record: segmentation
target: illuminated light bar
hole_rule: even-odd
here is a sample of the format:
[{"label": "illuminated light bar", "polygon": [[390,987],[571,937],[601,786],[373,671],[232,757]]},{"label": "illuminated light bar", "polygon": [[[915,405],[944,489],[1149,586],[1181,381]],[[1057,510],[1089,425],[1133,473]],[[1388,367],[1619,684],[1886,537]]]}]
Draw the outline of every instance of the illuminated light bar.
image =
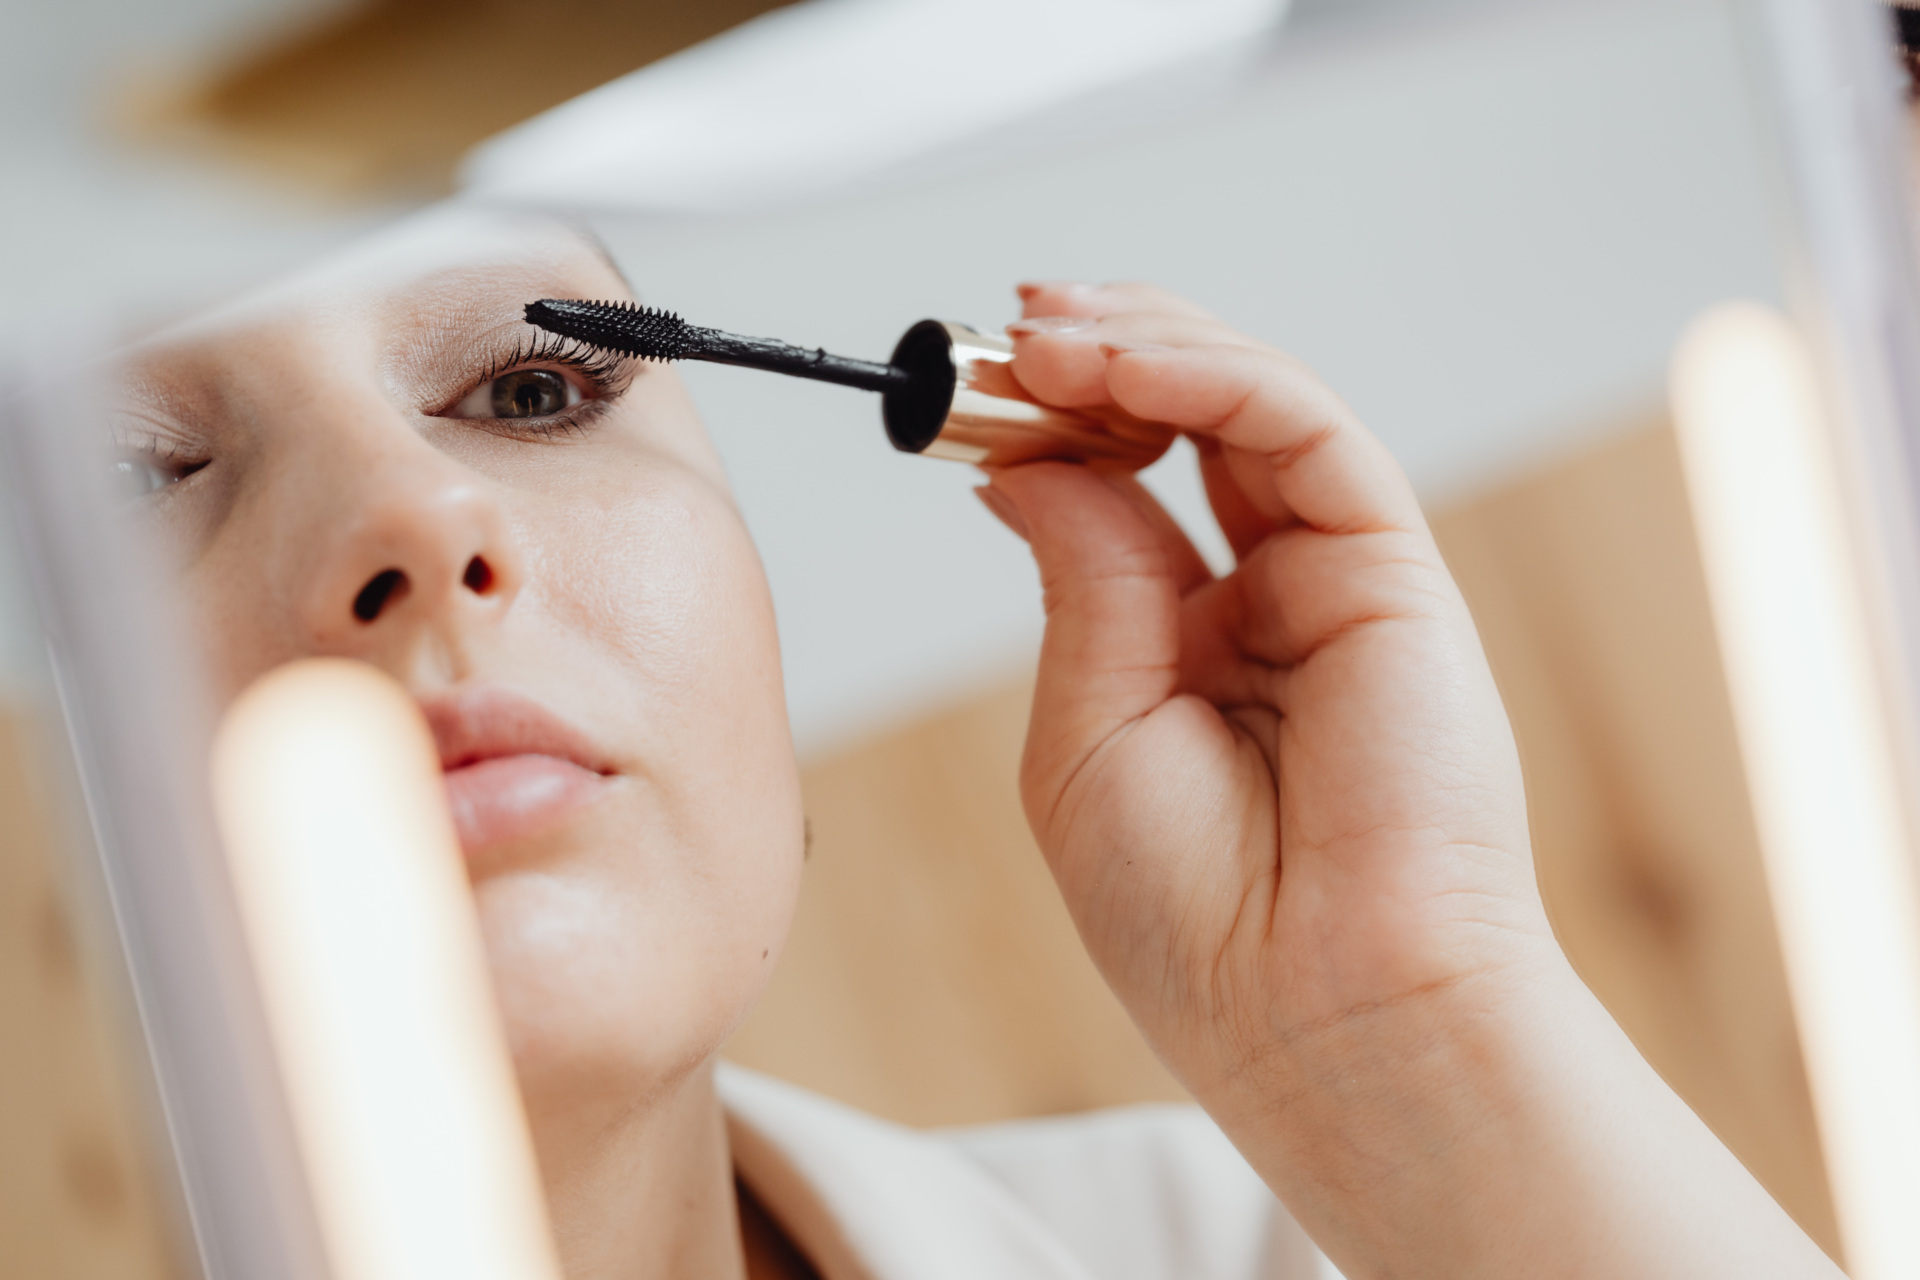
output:
[{"label": "illuminated light bar", "polygon": [[362,663],[327,659],[296,662],[264,676],[232,706],[215,742],[212,772],[215,806],[332,1276],[337,1280],[558,1280],[559,1274],[532,1148],[488,974],[461,853],[446,806],[435,744],[413,700],[392,680]]},{"label": "illuminated light bar", "polygon": [[1786,318],[1760,305],[1730,302],[1697,319],[1679,344],[1672,373],[1672,406],[1744,764],[1849,1270],[1855,1280],[1909,1280],[1920,1275],[1920,882],[1884,691],[1820,389],[1806,344]]}]

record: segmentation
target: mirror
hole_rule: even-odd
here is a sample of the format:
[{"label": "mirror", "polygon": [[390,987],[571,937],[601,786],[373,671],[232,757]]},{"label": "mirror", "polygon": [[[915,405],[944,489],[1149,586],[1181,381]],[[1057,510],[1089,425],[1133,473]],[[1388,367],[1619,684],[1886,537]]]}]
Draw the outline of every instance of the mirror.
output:
[{"label": "mirror", "polygon": [[[134,380],[108,413],[136,490],[189,483],[202,463],[180,421],[336,413],[355,396],[386,395],[416,427],[405,466],[459,468],[532,498],[515,521],[554,520],[542,558],[500,559],[468,486],[442,484],[442,525],[476,529],[456,568],[475,609],[503,609],[556,574],[650,601],[641,626],[618,634],[595,590],[553,596],[593,643],[525,633],[504,649],[367,638],[437,588],[411,565],[405,495],[330,514],[324,502],[400,456],[304,444],[275,456],[274,512],[224,526],[226,497],[170,508],[142,537],[191,549],[168,590],[183,636],[139,660],[213,719],[252,674],[313,651],[360,657],[447,695],[427,709],[442,747],[493,715],[447,693],[475,670],[634,725],[678,787],[703,768],[779,780],[785,728],[753,709],[754,680],[782,680],[807,831],[791,933],[749,1016],[723,1028],[729,1061],[909,1127],[970,1126],[1189,1099],[1091,963],[1030,832],[1016,785],[1044,616],[1028,549],[979,510],[972,469],[888,450],[872,396],[707,362],[678,366],[706,437],[669,381],[536,344],[515,308],[554,289],[638,298],[700,324],[876,360],[928,315],[996,331],[1019,315],[1016,281],[1142,279],[1163,286],[1313,366],[1400,461],[1471,609],[1520,748],[1538,879],[1560,945],[1641,1053],[1822,1250],[1863,1276],[1896,1274],[1904,1243],[1859,1193],[1836,1077],[1807,1042],[1810,954],[1766,801],[1721,559],[1703,561],[1699,469],[1668,398],[1675,351],[1700,315],[1742,299],[1798,320],[1851,522],[1841,540],[1873,651],[1860,687],[1887,695],[1870,756],[1905,786],[1908,574],[1905,364],[1851,360],[1872,315],[1911,319],[1894,142],[1863,124],[1845,164],[1818,172],[1821,84],[1892,61],[1856,47],[1881,15],[1849,10],[1821,45],[1797,3],[1362,0],[1212,5],[1174,38],[1131,16],[1044,86],[978,30],[952,31],[947,60],[901,69],[873,58],[908,7],[824,4],[481,6],[204,6],[192,17],[95,0],[39,16],[45,54],[14,88],[54,107],[10,127],[15,167],[40,187],[5,255],[20,329],[42,308],[130,348]],[[317,1250],[239,936],[218,891],[188,909],[114,880],[114,824],[136,810],[95,735],[139,737],[167,714],[87,694],[129,639],[59,593],[112,538],[58,522],[43,501],[6,557],[0,960],[0,1179],[0,1272],[118,1277],[246,1274],[211,1250],[214,1186],[273,1183],[255,1258]],[[654,1052],[630,1027],[707,1023],[612,970],[637,965],[731,1017],[697,961],[712,940],[584,903],[621,900],[612,881],[544,879],[517,869],[481,898],[483,932],[546,955],[569,989],[613,992],[601,1054]],[[637,445],[461,425],[461,406],[531,359],[560,416],[635,386]],[[1217,571],[1233,564],[1185,440],[1142,476]],[[180,1081],[218,1071],[248,1092],[249,1123],[200,1166],[179,1149],[202,1115]],[[456,823],[521,839],[500,794],[587,784],[532,774],[455,791]],[[152,1042],[223,966],[242,975],[199,1013],[219,1030],[191,1065]],[[501,992],[524,1086],[557,1002],[538,982]],[[566,681],[616,650],[674,692],[585,695]],[[747,847],[693,811],[635,819],[658,848]],[[199,765],[186,768],[167,858],[212,844]],[[169,970],[170,941],[132,918],[202,910],[216,940]],[[777,660],[733,638],[762,608],[753,566],[762,564],[780,639]],[[525,73],[530,29],[591,48],[549,75]],[[61,668],[67,720],[39,642],[44,623],[86,640]],[[314,640],[285,630],[318,582],[341,598]],[[386,522],[364,564],[326,541],[348,520]],[[691,528],[720,548],[676,579],[669,549]],[[676,676],[677,652],[725,655],[744,676]],[[390,356],[361,382],[337,381],[371,336]],[[568,485],[592,488],[598,522],[554,514]],[[795,95],[795,122],[770,123],[757,95]],[[691,893],[701,877],[669,867],[648,892]],[[957,111],[947,90],[972,78],[995,87]],[[583,896],[535,929],[551,887]],[[613,475],[644,477],[644,511],[615,491]],[[827,142],[811,121],[837,109],[851,123]],[[45,435],[54,411],[33,409],[15,429]],[[510,94],[463,89],[477,67]],[[1846,291],[1883,266],[1884,292]]]}]

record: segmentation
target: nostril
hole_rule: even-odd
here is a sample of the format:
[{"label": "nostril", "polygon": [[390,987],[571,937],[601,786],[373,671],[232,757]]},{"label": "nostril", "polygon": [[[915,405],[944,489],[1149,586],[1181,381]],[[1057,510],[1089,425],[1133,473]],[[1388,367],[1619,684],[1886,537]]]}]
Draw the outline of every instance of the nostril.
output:
[{"label": "nostril", "polygon": [[378,618],[387,605],[405,594],[409,580],[401,570],[387,569],[375,575],[360,591],[353,602],[353,613],[361,622],[369,623]]},{"label": "nostril", "polygon": [[462,578],[463,584],[474,593],[484,595],[490,590],[494,582],[494,574],[491,568],[482,557],[474,556],[467,565]]}]

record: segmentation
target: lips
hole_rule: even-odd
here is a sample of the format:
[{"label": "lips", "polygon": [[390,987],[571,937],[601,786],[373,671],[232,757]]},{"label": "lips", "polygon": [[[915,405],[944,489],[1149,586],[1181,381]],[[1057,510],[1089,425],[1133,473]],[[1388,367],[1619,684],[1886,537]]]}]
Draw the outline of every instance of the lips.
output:
[{"label": "lips", "polygon": [[614,783],[612,764],[583,733],[530,698],[498,687],[476,687],[420,701],[437,743],[451,812],[462,846],[468,854],[549,832],[604,796]]}]

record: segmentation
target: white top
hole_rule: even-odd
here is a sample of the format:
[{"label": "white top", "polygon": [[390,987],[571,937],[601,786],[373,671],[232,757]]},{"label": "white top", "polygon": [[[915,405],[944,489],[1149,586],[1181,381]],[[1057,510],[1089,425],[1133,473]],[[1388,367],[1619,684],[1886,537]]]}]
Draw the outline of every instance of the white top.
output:
[{"label": "white top", "polygon": [[724,1064],[717,1075],[737,1173],[820,1272],[823,1280],[1340,1280],[1335,1271],[1203,1111],[1184,1106],[1138,1106],[1054,1119],[928,1132],[898,1126],[765,1076]]}]

